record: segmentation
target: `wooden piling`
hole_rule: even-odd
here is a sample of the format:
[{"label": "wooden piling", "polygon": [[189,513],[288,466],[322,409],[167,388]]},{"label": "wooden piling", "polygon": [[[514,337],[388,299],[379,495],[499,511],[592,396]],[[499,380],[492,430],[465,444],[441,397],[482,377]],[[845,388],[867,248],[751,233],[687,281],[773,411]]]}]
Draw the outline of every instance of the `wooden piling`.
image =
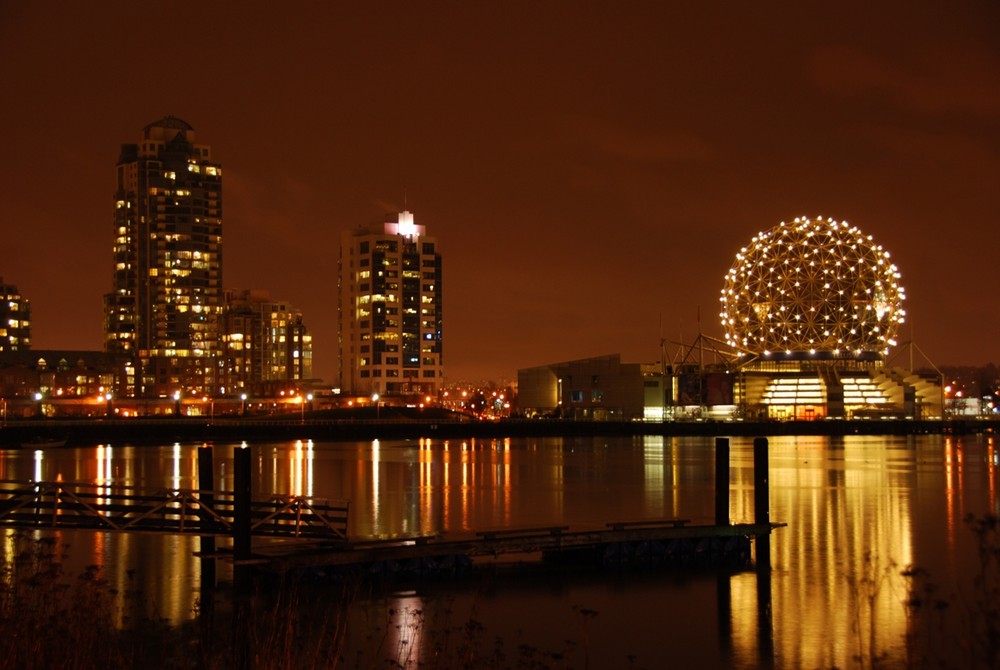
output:
[{"label": "wooden piling", "polygon": [[251,645],[250,598],[252,590],[252,581],[251,568],[248,564],[251,557],[251,506],[252,492],[251,449],[245,445],[234,449],[233,536],[233,564],[234,598],[232,619],[233,623],[233,667],[237,670],[249,670],[252,666],[249,649]]},{"label": "wooden piling", "polygon": [[[755,566],[757,586],[758,632],[758,649],[759,667],[772,668],[774,659],[771,584],[770,542],[770,532],[758,533],[755,539]],[[769,501],[769,459],[767,438],[754,438],[754,473],[755,525],[770,526]]]},{"label": "wooden piling", "polygon": [[730,501],[730,447],[728,438],[718,437],[715,441],[715,524],[719,526],[728,526],[730,521],[729,515]]},{"label": "wooden piling", "polygon": [[755,524],[766,525],[770,523],[769,508],[769,483],[768,438],[759,437],[754,439],[753,451],[754,471]]},{"label": "wooden piling", "polygon": [[[211,515],[207,512],[214,507],[214,496],[211,492],[215,490],[214,481],[214,456],[212,446],[206,444],[198,449],[198,485],[200,492],[200,500],[205,508],[200,513],[202,524],[208,524],[211,520]],[[214,535],[201,535],[200,540],[201,562],[201,583],[202,589],[210,590],[216,586],[216,544]]]},{"label": "wooden piling", "polygon": [[251,495],[252,491],[251,454],[250,447],[242,446],[234,450],[234,485],[233,502],[234,506],[233,527],[233,548],[234,558],[237,563],[249,560],[251,556]]},{"label": "wooden piling", "polygon": [[[753,450],[754,470],[754,504],[755,524],[759,526],[770,526],[769,501],[769,481],[768,438],[759,437],[754,440]],[[770,571],[770,536],[769,532],[757,534],[755,539],[756,557],[756,563],[759,571],[765,568]]]}]

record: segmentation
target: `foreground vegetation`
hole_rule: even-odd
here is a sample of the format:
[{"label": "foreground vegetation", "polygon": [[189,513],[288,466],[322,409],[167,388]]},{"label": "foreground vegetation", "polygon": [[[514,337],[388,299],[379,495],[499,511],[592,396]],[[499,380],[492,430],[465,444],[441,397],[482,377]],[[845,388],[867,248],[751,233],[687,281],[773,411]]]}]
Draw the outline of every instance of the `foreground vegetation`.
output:
[{"label": "foreground vegetation", "polygon": [[[300,581],[268,586],[249,598],[199,603],[192,621],[176,626],[150,615],[140,593],[119,593],[110,588],[94,565],[75,576],[65,575],[63,565],[67,548],[50,539],[31,539],[26,535],[8,536],[0,584],[0,670],[79,670],[121,668],[261,669],[324,668],[591,668],[587,631],[598,612],[575,607],[579,637],[551,651],[495,637],[474,617],[443,610],[429,618],[420,610],[361,615],[350,607],[360,598],[360,583],[343,582],[337,594],[328,584],[317,590]],[[878,649],[875,631],[858,629],[858,651],[853,660],[859,667],[1000,668],[1000,517],[967,517],[966,522],[979,550],[979,572],[972,577],[973,593],[947,591],[922,569],[907,567],[901,571],[911,582],[903,603],[910,618],[905,644],[906,659],[892,658]],[[871,603],[888,595],[879,588],[887,575],[873,570],[855,584],[859,596]],[[638,668],[642,665],[623,651],[620,667]]]},{"label": "foreground vegetation", "polygon": [[[359,598],[360,582],[341,582],[339,595],[331,599],[331,586],[313,590],[304,582],[273,584],[257,590],[253,597],[199,603],[192,621],[178,626],[150,615],[140,592],[118,593],[103,579],[97,566],[91,566],[78,576],[65,575],[62,565],[68,548],[50,539],[31,539],[21,534],[8,538],[7,557],[0,583],[0,670],[107,670],[113,668],[160,668],[209,670],[235,668],[262,670],[325,668],[587,668],[587,647],[567,641],[565,648],[552,652],[521,644],[509,649],[502,639],[491,638],[483,625],[470,616],[456,622],[448,610],[429,621],[421,610],[387,611],[378,620],[354,619],[355,633],[348,635],[350,605]],[[575,609],[584,633],[595,611]],[[623,667],[638,667],[624,656]]]}]

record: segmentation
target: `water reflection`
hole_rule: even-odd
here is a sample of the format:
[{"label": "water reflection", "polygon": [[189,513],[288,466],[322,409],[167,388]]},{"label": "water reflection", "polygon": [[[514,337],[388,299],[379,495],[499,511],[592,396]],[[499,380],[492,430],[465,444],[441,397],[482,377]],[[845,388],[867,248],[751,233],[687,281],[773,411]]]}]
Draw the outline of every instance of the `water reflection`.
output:
[{"label": "water reflection", "polygon": [[[797,667],[834,667],[857,651],[869,658],[867,631],[876,630],[887,640],[904,639],[908,620],[902,606],[908,586],[900,572],[914,562],[910,476],[889,469],[889,452],[884,443],[860,441],[845,445],[843,449],[824,449],[822,444],[793,438],[771,440],[771,483],[772,517],[790,524],[773,537],[772,563],[782,586],[774,592],[774,610],[780,613],[781,637],[803,641],[782,649],[782,657]],[[807,572],[799,568],[805,563],[811,567]]]},{"label": "water reflection", "polygon": [[[913,625],[904,606],[912,585],[900,574],[907,566],[923,566],[941,583],[970,581],[976,549],[962,519],[968,514],[998,513],[998,452],[994,438],[921,437],[911,438],[773,438],[770,443],[771,519],[789,524],[772,536],[770,604],[774,636],[762,622],[762,594],[753,572],[707,578],[660,576],[646,583],[641,579],[545,580],[530,588],[466,594],[479,600],[477,614],[512,640],[534,625],[546,635],[573,634],[556,621],[579,619],[571,608],[578,604],[602,613],[587,625],[593,644],[619,650],[625,639],[642,658],[671,641],[701,647],[702,666],[756,665],[773,641],[776,664],[785,667],[842,667],[883,654],[902,660]],[[608,521],[681,516],[706,524],[714,518],[714,439],[649,437],[623,438],[380,441],[357,443],[315,443],[308,441],[254,445],[254,495],[287,494],[351,501],[350,533],[358,538],[467,533],[488,528],[568,524],[575,529],[602,528]],[[197,539],[108,533],[60,532],[57,539],[71,546],[70,562],[77,573],[90,564],[101,565],[116,590],[144,592],[163,617],[176,621],[190,617],[198,595],[200,566]],[[69,450],[0,453],[0,472],[6,480],[81,482],[102,487],[197,488],[198,445],[173,444],[150,448],[108,444]],[[754,520],[752,439],[731,440],[730,517],[735,524]],[[466,593],[457,587],[444,598],[429,598],[422,591],[390,601],[396,612],[433,610]],[[232,490],[232,445],[214,445],[215,488]],[[671,625],[644,633],[645,617],[671,616]],[[421,640],[412,634],[405,641],[418,654]],[[604,660],[613,665],[622,659],[609,651]],[[8,531],[3,558],[12,560]]]}]

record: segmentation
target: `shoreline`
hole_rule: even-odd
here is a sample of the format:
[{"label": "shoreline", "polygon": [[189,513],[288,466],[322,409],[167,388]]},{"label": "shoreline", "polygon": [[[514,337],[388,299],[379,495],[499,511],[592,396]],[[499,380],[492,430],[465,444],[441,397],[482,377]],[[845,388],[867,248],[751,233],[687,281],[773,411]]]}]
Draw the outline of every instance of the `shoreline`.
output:
[{"label": "shoreline", "polygon": [[958,435],[1000,433],[1000,420],[965,419],[933,420],[880,419],[874,420],[767,421],[763,422],[721,421],[662,422],[553,420],[545,419],[484,421],[407,418],[390,420],[293,418],[198,418],[116,419],[79,420],[63,419],[10,421],[0,429],[0,447],[21,449],[23,444],[40,439],[65,440],[68,447],[117,442],[144,445],[168,442],[255,442],[293,440],[336,441],[366,441],[378,439],[501,439],[507,437],[642,436],[684,437],[689,436],[713,437],[890,435],[897,436],[929,434]]}]

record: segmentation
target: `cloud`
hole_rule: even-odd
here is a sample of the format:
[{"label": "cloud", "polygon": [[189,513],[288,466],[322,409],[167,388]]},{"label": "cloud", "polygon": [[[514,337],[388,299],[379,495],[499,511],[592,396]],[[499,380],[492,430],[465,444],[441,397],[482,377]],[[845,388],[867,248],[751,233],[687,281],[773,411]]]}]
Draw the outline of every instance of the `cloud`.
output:
[{"label": "cloud", "polygon": [[821,90],[838,97],[852,98],[870,95],[880,95],[907,109],[931,114],[958,113],[982,117],[994,116],[1000,112],[1000,61],[986,50],[972,45],[948,50],[929,48],[923,52],[920,62],[901,64],[847,47],[824,47],[815,51],[808,62],[807,73],[813,84]]},{"label": "cloud", "polygon": [[686,130],[678,130],[647,132],[591,120],[578,119],[570,125],[576,136],[605,156],[635,163],[706,163],[713,159],[715,152],[711,144],[693,132]]},{"label": "cloud", "polygon": [[923,161],[930,161],[947,167],[957,174],[970,173],[987,173],[994,176],[1000,173],[1000,160],[994,148],[985,145],[975,137],[952,131],[931,131],[889,127],[881,125],[860,125],[854,127],[854,133],[874,144],[880,145],[892,153]]}]

